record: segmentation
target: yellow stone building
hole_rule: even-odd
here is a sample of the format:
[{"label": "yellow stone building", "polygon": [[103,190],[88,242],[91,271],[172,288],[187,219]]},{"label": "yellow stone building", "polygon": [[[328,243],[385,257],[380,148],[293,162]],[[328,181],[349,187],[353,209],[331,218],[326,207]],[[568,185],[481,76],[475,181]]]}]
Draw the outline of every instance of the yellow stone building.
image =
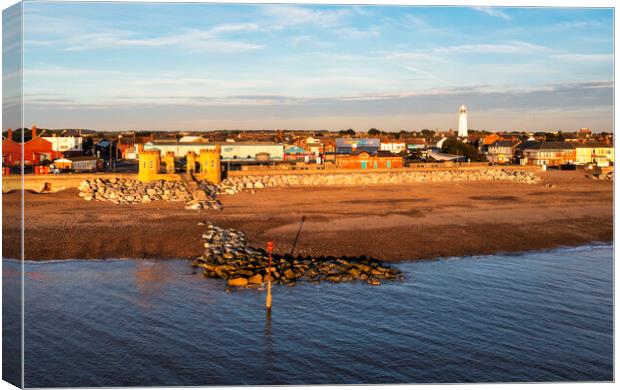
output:
[{"label": "yellow stone building", "polygon": [[221,181],[221,145],[216,145],[215,149],[201,149],[198,158],[200,169],[200,177],[208,180],[218,185]]},{"label": "yellow stone building", "polygon": [[613,144],[594,143],[576,144],[576,164],[586,164],[595,163],[600,166],[607,166],[614,163],[614,148]]},{"label": "yellow stone building", "polygon": [[165,161],[166,169],[166,173],[170,174],[174,174],[175,172],[175,157],[174,152],[168,151],[170,152],[166,152],[164,159]]},{"label": "yellow stone building", "polygon": [[196,158],[196,154],[192,151],[191,151],[186,154],[186,171],[188,174],[192,174],[195,172]]},{"label": "yellow stone building", "polygon": [[[216,145],[214,149],[201,149],[198,156],[191,151],[186,154],[186,173],[193,174],[198,178],[208,180],[215,184],[221,184],[221,149],[220,145]],[[139,173],[138,177],[140,181],[147,182],[157,180],[178,180],[178,176],[175,175],[174,162],[175,157],[173,152],[167,152],[164,157],[164,161],[166,166],[166,173],[160,173],[161,165],[161,161],[160,150],[143,150],[139,156]],[[196,162],[199,162],[199,172],[196,172]]]},{"label": "yellow stone building", "polygon": [[160,152],[157,150],[151,150],[149,151],[142,151],[139,156],[139,180],[143,182],[147,182],[157,180],[159,172],[160,166]]}]

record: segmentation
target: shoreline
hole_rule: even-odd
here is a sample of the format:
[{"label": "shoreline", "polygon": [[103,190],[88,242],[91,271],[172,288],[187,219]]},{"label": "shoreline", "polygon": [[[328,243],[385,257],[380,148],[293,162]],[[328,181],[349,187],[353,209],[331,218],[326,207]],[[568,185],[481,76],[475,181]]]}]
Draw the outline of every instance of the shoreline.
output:
[{"label": "shoreline", "polygon": [[[403,185],[371,185],[352,187],[301,187],[271,188],[220,196],[225,210],[186,211],[182,202],[154,202],[136,205],[116,205],[110,202],[83,201],[73,189],[45,195],[25,193],[26,259],[34,261],[48,260],[165,259],[193,259],[203,253],[201,237],[206,227],[197,223],[207,221],[224,228],[232,228],[245,232],[251,247],[263,248],[266,241],[276,241],[275,253],[286,254],[295,249],[294,255],[311,256],[367,256],[385,262],[415,261],[449,257],[480,256],[545,250],[586,245],[597,242],[613,242],[613,182],[589,180],[578,172],[539,172],[543,180],[536,184],[497,182],[472,182],[422,183]],[[12,223],[18,215],[19,194],[3,194],[3,257],[18,258],[19,231]]]},{"label": "shoreline", "polygon": [[[554,248],[544,249],[537,249],[514,252],[499,252],[491,254],[441,257],[434,258],[393,261],[388,264],[396,264],[420,262],[429,262],[451,260],[458,260],[466,258],[480,258],[498,256],[518,257],[534,253],[550,253],[577,252],[594,249],[614,249],[613,241],[607,242],[591,242],[593,243],[574,246],[559,246]],[[157,262],[178,261],[191,262],[191,259],[181,258],[110,258],[96,259],[39,259],[23,260],[23,264],[47,264],[77,262],[114,262],[143,261]],[[22,260],[11,258],[4,258],[1,260],[13,263],[21,263]]]}]

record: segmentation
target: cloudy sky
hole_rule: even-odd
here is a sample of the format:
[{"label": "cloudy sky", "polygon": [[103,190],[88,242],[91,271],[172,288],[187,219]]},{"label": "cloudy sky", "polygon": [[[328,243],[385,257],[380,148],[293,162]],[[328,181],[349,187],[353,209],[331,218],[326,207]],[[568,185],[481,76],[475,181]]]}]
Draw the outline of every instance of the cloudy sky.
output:
[{"label": "cloudy sky", "polygon": [[342,6],[74,3],[25,3],[24,7],[24,90],[26,122],[52,128],[199,130],[275,128],[332,129],[374,127],[389,130],[449,129],[457,127],[457,109],[460,104],[468,105],[470,128],[494,130],[574,130],[585,126],[601,132],[612,130],[613,64],[613,12],[609,9],[557,8],[509,8]]}]

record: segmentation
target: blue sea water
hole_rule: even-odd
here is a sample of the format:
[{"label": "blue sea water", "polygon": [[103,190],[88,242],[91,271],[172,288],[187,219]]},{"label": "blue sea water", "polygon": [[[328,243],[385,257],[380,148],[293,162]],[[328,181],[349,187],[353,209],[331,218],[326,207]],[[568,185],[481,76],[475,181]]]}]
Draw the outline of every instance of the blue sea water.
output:
[{"label": "blue sea water", "polygon": [[[543,252],[399,263],[406,280],[374,286],[360,283],[278,286],[273,290],[274,306],[270,319],[265,315],[263,291],[245,290],[228,293],[223,281],[207,279],[193,272],[187,261],[92,261],[28,262],[25,266],[25,383],[27,387],[266,384],[336,384],[385,383],[597,381],[613,381],[613,247],[593,246]],[[18,262],[5,261],[5,268],[20,267]]]}]

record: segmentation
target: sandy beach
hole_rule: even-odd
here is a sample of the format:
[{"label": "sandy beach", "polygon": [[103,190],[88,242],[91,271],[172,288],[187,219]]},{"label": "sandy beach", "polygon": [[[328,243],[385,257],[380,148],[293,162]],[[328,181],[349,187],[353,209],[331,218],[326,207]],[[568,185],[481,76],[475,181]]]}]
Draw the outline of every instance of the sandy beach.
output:
[{"label": "sandy beach", "polygon": [[[209,221],[220,226],[245,231],[252,245],[263,247],[268,240],[275,240],[277,252],[307,255],[365,255],[388,261],[401,261],[441,257],[516,252],[613,241],[613,182],[587,179],[581,171],[571,172],[550,171],[537,173],[544,179],[541,183],[532,185],[508,182],[464,182],[399,185],[370,185],[362,187],[335,187],[271,188],[220,197],[224,211],[209,210],[197,211],[184,210],[184,203],[153,202],[148,204],[126,205],[81,200],[76,188],[45,195],[26,193],[25,202],[25,257],[30,260],[147,258],[151,259],[194,258],[202,253],[200,236],[205,229],[199,222]],[[3,256],[17,259],[19,238],[18,219],[19,193],[3,194]]]}]

